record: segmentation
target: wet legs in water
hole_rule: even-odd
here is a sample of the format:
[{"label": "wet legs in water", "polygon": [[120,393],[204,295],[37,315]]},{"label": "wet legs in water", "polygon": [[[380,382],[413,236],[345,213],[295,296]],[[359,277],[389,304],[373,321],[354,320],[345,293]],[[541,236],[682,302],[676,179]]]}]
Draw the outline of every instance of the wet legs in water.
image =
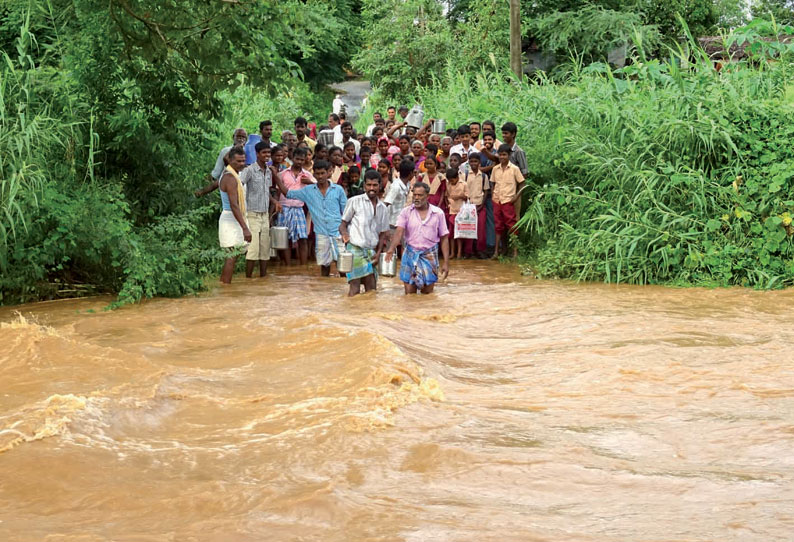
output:
[{"label": "wet legs in water", "polygon": [[246,260],[246,278],[252,278],[253,274],[257,261],[259,262],[259,267],[260,277],[265,277],[267,274],[267,267],[268,261],[266,260]]},{"label": "wet legs in water", "polygon": [[225,284],[231,284],[232,278],[234,271],[237,258],[236,256],[234,257],[227,258],[224,264],[220,278],[220,281]]},{"label": "wet legs in water", "polygon": [[[297,249],[299,260],[301,265],[307,265],[308,259],[308,239],[298,239],[298,249]],[[290,265],[292,259],[291,248],[283,250],[279,250],[280,255],[281,259],[285,265]]]},{"label": "wet legs in water", "polygon": [[[418,290],[416,285],[412,283],[404,283],[405,294],[415,294]],[[423,294],[428,294],[434,292],[434,284],[430,284],[425,286],[419,291]]]},{"label": "wet legs in water", "polygon": [[365,293],[376,289],[376,281],[374,273],[360,279],[354,279],[349,282],[349,291],[348,296],[352,297],[360,293],[360,287],[363,282]]}]

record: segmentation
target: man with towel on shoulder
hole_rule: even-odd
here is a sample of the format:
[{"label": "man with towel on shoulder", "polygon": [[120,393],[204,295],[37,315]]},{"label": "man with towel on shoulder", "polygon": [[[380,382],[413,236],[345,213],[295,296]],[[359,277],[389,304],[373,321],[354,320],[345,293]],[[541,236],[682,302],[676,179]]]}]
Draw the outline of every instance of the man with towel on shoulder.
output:
[{"label": "man with towel on shoulder", "polygon": [[238,173],[246,167],[245,160],[245,151],[240,147],[233,147],[227,155],[229,164],[225,169],[220,179],[219,186],[223,209],[219,219],[219,241],[221,248],[227,249],[229,256],[226,260],[220,278],[221,282],[227,284],[231,283],[236,261],[241,251],[252,238],[252,234],[246,221],[246,208],[245,193]]}]

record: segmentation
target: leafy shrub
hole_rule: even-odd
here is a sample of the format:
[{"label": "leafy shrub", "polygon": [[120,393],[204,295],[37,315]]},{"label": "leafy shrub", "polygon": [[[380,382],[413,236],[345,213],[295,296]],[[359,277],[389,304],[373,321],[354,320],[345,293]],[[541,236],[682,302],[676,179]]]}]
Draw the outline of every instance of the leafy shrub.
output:
[{"label": "leafy shrub", "polygon": [[545,79],[519,84],[489,72],[463,73],[450,67],[443,78],[417,90],[417,98],[431,117],[445,118],[450,126],[473,120],[515,121],[519,127],[519,141],[528,156],[530,185],[520,222],[522,245],[540,275],[613,282],[736,285],[770,288],[794,285],[794,253],[792,219],[794,212],[794,152],[789,144],[794,82],[790,53],[778,46],[778,62],[733,64],[718,71],[691,42],[668,61],[636,59],[635,64],[615,72],[604,65],[574,66],[564,84],[553,84]]}]

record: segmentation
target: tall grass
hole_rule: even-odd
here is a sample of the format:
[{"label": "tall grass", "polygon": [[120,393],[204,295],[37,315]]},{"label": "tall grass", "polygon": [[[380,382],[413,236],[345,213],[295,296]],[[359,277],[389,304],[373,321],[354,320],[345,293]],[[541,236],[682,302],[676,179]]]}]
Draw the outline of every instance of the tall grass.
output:
[{"label": "tall grass", "polygon": [[519,143],[528,154],[530,185],[520,223],[523,248],[541,275],[613,282],[658,283],[736,284],[767,288],[794,284],[794,253],[791,220],[794,210],[794,149],[786,142],[794,131],[790,126],[792,82],[790,59],[784,56],[773,63],[764,62],[729,65],[720,72],[691,41],[664,60],[636,59],[633,65],[615,72],[605,65],[572,66],[563,84],[553,84],[542,77],[521,84],[487,72],[463,73],[452,67],[430,87],[418,89],[417,98],[431,117],[444,118],[453,126],[474,120],[513,121],[519,125]]},{"label": "tall grass", "polygon": [[[37,67],[29,50],[37,46],[35,38],[29,31],[29,19],[25,19],[16,43],[17,56],[13,58],[5,51],[0,56],[0,269],[5,269],[8,263],[7,252],[10,241],[27,229],[29,213],[37,208],[39,196],[43,187],[55,170],[70,169],[75,175],[83,144],[84,122],[63,115],[64,102],[63,95],[56,97],[49,88],[55,84],[53,71]],[[87,169],[89,175],[94,175],[89,158]],[[87,152],[90,159],[92,146]]]}]

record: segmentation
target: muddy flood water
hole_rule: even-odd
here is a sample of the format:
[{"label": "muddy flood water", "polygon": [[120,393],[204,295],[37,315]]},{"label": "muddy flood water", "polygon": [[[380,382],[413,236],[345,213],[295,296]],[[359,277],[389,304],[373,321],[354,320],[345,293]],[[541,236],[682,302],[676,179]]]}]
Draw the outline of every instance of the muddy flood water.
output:
[{"label": "muddy flood water", "polygon": [[522,278],[514,268],[494,263],[454,262],[449,280],[430,296],[405,298],[396,279],[384,279],[377,294],[347,299],[342,279],[307,279],[305,270],[275,268],[265,280],[236,277],[234,285],[194,298],[156,300],[110,312],[101,310],[109,298],[42,303],[0,310],[0,541],[66,542],[440,541],[792,541],[794,532],[794,293],[571,284]]}]

